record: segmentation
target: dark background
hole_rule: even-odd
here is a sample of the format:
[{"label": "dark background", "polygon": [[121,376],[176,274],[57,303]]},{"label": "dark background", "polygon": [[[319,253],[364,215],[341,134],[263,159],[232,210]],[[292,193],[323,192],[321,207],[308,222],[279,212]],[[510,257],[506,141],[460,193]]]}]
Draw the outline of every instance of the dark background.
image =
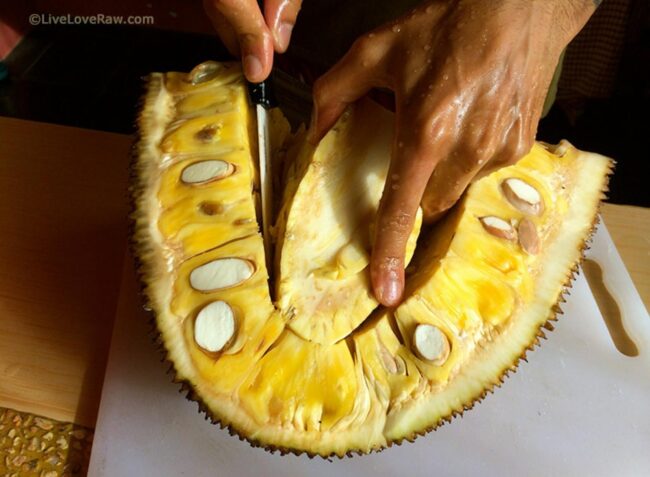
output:
[{"label": "dark background", "polygon": [[[4,11],[0,5],[0,22],[25,36],[3,61],[10,75],[4,80],[0,80],[0,115],[129,134],[133,132],[138,100],[142,92],[142,77],[152,71],[188,71],[195,65],[207,59],[226,60],[230,57],[210,28],[198,1],[187,2],[159,2],[144,4],[135,14],[153,14],[157,17],[155,27],[99,26],[42,26],[27,28],[25,21],[29,12],[68,12],[75,9],[51,5],[57,2],[27,2],[18,10]],[[648,67],[650,63],[650,36],[646,25],[637,40],[623,51],[616,86],[611,97],[581,101],[577,107],[569,108],[558,101],[539,125],[538,139],[554,144],[564,137],[581,149],[597,152],[616,159],[618,164],[610,185],[609,202],[650,206],[648,178],[649,147],[645,144],[649,135],[650,93]],[[282,60],[285,64],[305,60],[304,53],[293,47]],[[294,37],[314,37],[299,20]],[[96,7],[83,7],[79,4],[75,8],[83,14],[93,14],[105,11]]]}]

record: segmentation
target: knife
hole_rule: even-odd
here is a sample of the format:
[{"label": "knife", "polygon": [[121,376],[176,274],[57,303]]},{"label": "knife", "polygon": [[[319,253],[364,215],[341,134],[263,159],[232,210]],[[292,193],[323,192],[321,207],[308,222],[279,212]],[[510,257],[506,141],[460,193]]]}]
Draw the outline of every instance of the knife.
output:
[{"label": "knife", "polygon": [[272,265],[271,252],[271,236],[270,232],[272,216],[273,197],[272,182],[272,165],[270,156],[269,127],[268,109],[275,106],[275,99],[272,93],[271,80],[266,80],[260,83],[248,83],[249,95],[252,103],[255,107],[258,145],[258,167],[260,184],[262,232],[266,259],[268,268]]}]

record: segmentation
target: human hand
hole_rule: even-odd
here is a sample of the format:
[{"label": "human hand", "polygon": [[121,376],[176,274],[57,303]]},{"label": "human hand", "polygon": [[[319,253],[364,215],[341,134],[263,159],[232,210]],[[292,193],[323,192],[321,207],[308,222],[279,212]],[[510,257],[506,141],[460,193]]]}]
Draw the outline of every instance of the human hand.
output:
[{"label": "human hand", "polygon": [[314,114],[310,131],[311,141],[315,143],[331,128],[346,107],[375,87],[389,88],[395,93],[396,121],[390,169],[379,209],[370,270],[375,297],[385,306],[395,306],[400,301],[404,286],[404,263],[405,247],[418,207],[422,205],[425,221],[434,221],[455,203],[470,182],[500,167],[511,164],[527,153],[532,145],[546,94],[562,50],[582,27],[596,7],[592,1],[548,0],[439,0],[425,3],[407,15],[358,39],[344,58],[314,84]]},{"label": "human hand", "polygon": [[301,6],[301,0],[265,0],[264,5],[264,15],[255,0],[203,0],[203,6],[215,29],[228,50],[234,55],[242,57],[242,64],[245,76],[250,82],[260,82],[267,78],[271,71],[274,51],[278,53],[284,53],[289,45],[292,30]]}]

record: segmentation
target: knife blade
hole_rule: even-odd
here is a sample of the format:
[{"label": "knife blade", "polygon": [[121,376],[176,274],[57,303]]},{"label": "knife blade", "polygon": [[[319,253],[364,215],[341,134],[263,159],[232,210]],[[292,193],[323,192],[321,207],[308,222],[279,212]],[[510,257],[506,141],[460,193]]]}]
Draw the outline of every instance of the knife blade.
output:
[{"label": "knife blade", "polygon": [[272,263],[271,255],[272,251],[271,245],[272,239],[270,232],[272,217],[273,196],[272,179],[272,165],[270,153],[268,109],[275,105],[270,83],[268,80],[260,83],[248,83],[250,100],[255,107],[258,147],[258,166],[260,186],[262,232],[268,271]]}]

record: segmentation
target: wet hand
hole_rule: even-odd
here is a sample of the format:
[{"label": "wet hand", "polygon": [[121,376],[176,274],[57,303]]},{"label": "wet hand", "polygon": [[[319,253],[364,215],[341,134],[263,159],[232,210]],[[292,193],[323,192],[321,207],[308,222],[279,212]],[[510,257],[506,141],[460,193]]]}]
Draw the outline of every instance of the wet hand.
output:
[{"label": "wet hand", "polygon": [[592,1],[536,0],[442,0],[428,2],[405,16],[358,39],[344,58],[316,82],[314,90],[315,110],[309,137],[314,144],[331,128],[346,107],[376,87],[390,88],[395,94],[396,122],[390,169],[380,206],[370,269],[375,296],[385,306],[399,304],[403,292],[405,246],[419,206],[423,209],[425,220],[434,221],[455,203],[471,181],[518,160],[531,149],[546,94],[562,50],[581,28],[595,8]]}]

